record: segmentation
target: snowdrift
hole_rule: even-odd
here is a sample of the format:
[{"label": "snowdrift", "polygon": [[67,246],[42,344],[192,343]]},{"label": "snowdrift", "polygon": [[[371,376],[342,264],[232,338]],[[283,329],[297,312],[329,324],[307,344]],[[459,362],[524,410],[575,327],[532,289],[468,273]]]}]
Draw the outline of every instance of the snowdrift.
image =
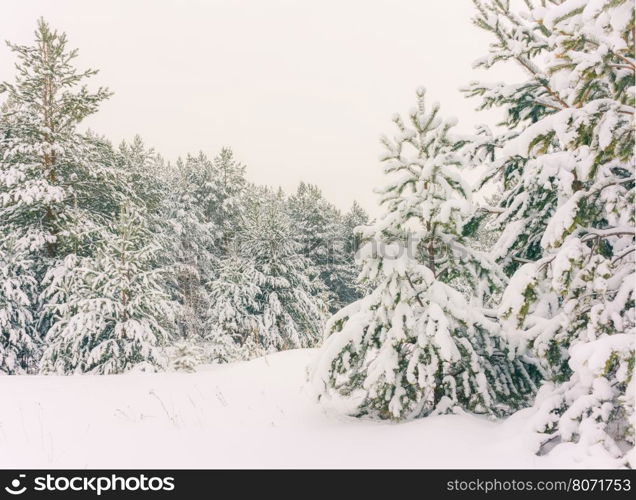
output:
[{"label": "snowdrift", "polygon": [[525,430],[531,420],[522,412],[503,422],[495,422],[469,415],[439,416],[401,424],[363,420],[327,414],[311,395],[306,382],[306,371],[316,351],[308,349],[283,352],[248,362],[203,367],[196,373],[131,374],[107,376],[0,376],[0,467],[23,468],[437,468],[487,468],[614,467],[613,463],[590,457],[578,457],[565,451],[556,456],[540,457],[533,455],[533,435]]}]

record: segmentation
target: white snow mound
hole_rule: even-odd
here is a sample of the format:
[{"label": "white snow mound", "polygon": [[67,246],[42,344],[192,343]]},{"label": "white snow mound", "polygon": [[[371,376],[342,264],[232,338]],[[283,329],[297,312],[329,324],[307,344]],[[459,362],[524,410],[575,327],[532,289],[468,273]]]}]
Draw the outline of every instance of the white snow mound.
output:
[{"label": "white snow mound", "polygon": [[330,415],[311,397],[306,385],[306,370],[317,351],[307,349],[284,352],[247,362],[228,365],[202,367],[197,373],[130,374],[113,376],[0,376],[0,468],[239,468],[510,468],[559,467],[609,467],[613,465],[589,459],[584,461],[563,453],[554,458],[534,456],[532,435],[521,431],[529,425],[522,413],[504,422],[494,422],[467,415],[437,416],[402,424],[397,424]]}]

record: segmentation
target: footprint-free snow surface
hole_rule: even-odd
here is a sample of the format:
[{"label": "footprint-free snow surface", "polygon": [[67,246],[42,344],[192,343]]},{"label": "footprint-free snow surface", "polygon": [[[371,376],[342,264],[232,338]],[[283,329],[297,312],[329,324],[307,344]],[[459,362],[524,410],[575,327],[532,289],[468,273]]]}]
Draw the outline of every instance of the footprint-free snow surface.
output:
[{"label": "footprint-free snow surface", "polygon": [[326,413],[312,397],[305,382],[307,367],[317,352],[311,350],[289,351],[242,363],[203,367],[196,373],[129,374],[114,376],[0,376],[0,467],[25,468],[354,468],[384,467],[459,468],[612,467],[612,463],[591,457],[582,458],[566,451],[546,458],[533,455],[533,435],[527,431],[528,417],[522,412],[503,422],[495,422],[469,415],[436,416],[401,424],[363,420]]}]

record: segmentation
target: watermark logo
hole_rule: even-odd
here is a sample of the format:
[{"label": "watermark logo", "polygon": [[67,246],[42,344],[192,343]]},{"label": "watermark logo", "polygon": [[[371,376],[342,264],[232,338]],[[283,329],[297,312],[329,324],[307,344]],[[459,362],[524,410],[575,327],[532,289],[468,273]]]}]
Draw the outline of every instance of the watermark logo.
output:
[{"label": "watermark logo", "polygon": [[80,475],[64,476],[49,474],[34,477],[32,486],[28,488],[25,484],[26,474],[19,474],[18,478],[13,478],[4,489],[8,494],[15,496],[21,495],[27,491],[44,492],[89,492],[99,496],[103,493],[116,491],[125,492],[139,491],[150,492],[165,491],[169,492],[175,489],[174,477],[148,476],[144,474],[122,475],[117,474],[101,475]]},{"label": "watermark logo", "polygon": [[20,474],[19,477],[12,480],[10,486],[5,487],[5,491],[12,495],[21,495],[27,490],[26,486],[21,486],[21,479],[24,479],[26,477],[25,474]]}]

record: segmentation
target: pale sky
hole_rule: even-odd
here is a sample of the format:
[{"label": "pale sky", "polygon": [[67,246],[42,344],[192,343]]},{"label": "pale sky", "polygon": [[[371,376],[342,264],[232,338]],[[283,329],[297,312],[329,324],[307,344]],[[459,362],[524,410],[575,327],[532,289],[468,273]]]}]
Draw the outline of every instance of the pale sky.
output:
[{"label": "pale sky", "polygon": [[[379,135],[393,132],[390,118],[394,112],[406,113],[414,104],[415,88],[425,85],[430,101],[440,101],[443,115],[458,117],[461,129],[469,132],[476,123],[494,123],[496,114],[474,112],[478,101],[465,99],[458,89],[475,78],[490,81],[506,79],[506,69],[488,72],[472,70],[472,61],[486,53],[490,37],[472,25],[473,6],[471,0],[180,0],[100,0],[3,0],[0,15],[0,38],[20,43],[32,42],[37,17],[43,16],[52,26],[67,33],[71,47],[79,49],[78,67],[100,69],[91,85],[107,85],[115,94],[85,125],[117,142],[138,134],[168,159],[201,150],[213,156],[224,145],[232,147],[237,157],[246,164],[249,181],[281,187],[290,193],[301,180],[319,185],[328,199],[344,210],[356,199],[373,213],[376,200],[373,188],[382,184]],[[0,80],[13,79],[13,59],[7,46],[0,46]]]}]

